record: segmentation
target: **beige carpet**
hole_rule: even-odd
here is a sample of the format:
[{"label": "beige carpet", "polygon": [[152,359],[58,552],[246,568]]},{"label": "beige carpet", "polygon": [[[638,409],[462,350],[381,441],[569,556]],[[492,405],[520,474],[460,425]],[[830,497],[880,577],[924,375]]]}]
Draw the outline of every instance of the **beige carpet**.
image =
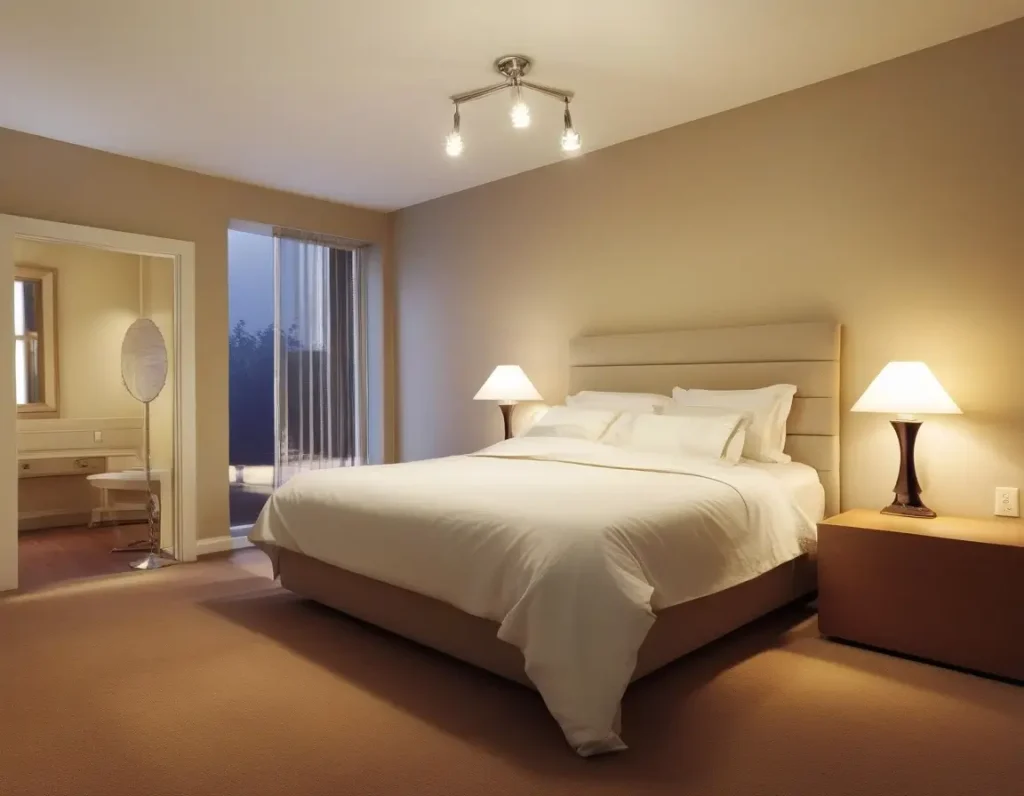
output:
[{"label": "beige carpet", "polygon": [[842,796],[846,794],[1006,796],[1024,795],[1024,688],[820,640],[813,619],[794,611],[766,619],[633,686],[624,704],[624,736],[632,748],[623,754],[585,761],[572,754],[535,694],[290,596],[270,582],[257,553],[232,562],[225,559],[157,572],[112,576],[0,600],[0,796],[150,796],[371,795],[654,794],[717,796]]}]

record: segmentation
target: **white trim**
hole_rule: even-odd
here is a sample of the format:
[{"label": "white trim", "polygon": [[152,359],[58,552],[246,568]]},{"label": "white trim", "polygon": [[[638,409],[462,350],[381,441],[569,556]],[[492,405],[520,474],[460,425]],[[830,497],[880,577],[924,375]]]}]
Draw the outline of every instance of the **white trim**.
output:
[{"label": "white trim", "polygon": [[70,418],[34,419],[21,417],[17,420],[17,427],[20,434],[40,434],[63,433],[76,431],[117,430],[141,430],[143,425],[143,419],[141,415],[137,417]]},{"label": "white trim", "polygon": [[233,536],[227,535],[200,539],[197,542],[197,550],[198,556],[202,556],[252,547],[253,543],[245,536]]},{"label": "white trim", "polygon": [[[0,409],[0,450],[6,453],[0,457],[0,591],[16,588],[18,584],[18,512],[17,501],[18,479],[17,460],[15,455],[17,440],[16,430],[17,408],[15,396],[13,345],[0,345],[0,394],[6,397],[6,405]],[[15,225],[14,219],[0,214],[0,280],[7,284],[14,280],[14,265],[13,250]],[[13,336],[14,322],[12,301],[2,300],[0,304],[0,329]]]},{"label": "white trim", "polygon": [[[197,552],[196,531],[198,524],[196,465],[196,412],[195,245],[188,242],[0,214],[0,282],[14,280],[13,246],[15,238],[88,246],[125,253],[173,258],[175,265],[175,467],[173,500],[164,504],[165,547],[172,549],[180,561],[195,561]],[[17,494],[16,456],[2,456],[0,460],[0,591],[18,588]],[[13,345],[0,345],[0,396],[10,396],[0,402],[0,450],[16,451],[16,409],[13,380]],[[0,300],[0,330],[13,330],[13,302]]]}]

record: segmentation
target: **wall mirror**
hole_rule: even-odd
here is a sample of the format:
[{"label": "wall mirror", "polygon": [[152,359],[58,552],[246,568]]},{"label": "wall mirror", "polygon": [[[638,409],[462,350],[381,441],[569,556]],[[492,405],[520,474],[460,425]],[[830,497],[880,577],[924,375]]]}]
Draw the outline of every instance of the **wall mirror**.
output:
[{"label": "wall mirror", "polygon": [[13,287],[15,364],[15,391],[19,417],[27,418],[59,417],[56,316],[56,274],[54,270],[37,266],[18,265],[16,269]]}]

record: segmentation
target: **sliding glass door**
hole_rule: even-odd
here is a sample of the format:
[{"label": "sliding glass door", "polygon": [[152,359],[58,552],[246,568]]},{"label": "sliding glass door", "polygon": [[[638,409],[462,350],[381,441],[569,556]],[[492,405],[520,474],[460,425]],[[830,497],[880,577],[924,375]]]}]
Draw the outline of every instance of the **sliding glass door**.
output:
[{"label": "sliding glass door", "polygon": [[232,232],[229,236],[229,294],[232,329],[230,339],[230,516],[233,532],[246,533],[274,489],[299,471],[364,464],[366,460],[366,387],[365,290],[359,249],[323,239],[297,235],[266,235]]},{"label": "sliding glass door", "polygon": [[358,250],[336,248],[319,242],[278,236],[275,240],[275,259],[278,293],[276,322],[279,330],[275,364],[277,445],[275,453],[275,485],[280,485],[300,471],[365,464],[366,459],[364,294]]}]

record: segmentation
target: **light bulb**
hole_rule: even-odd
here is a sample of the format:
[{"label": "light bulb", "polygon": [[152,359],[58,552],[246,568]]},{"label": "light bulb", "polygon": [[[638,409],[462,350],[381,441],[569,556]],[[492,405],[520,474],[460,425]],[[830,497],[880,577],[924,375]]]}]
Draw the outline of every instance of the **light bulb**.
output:
[{"label": "light bulb", "polygon": [[524,128],[529,127],[531,121],[529,107],[520,100],[511,108],[510,115],[513,127],[518,128]]},{"label": "light bulb", "polygon": [[529,108],[523,100],[521,86],[516,85],[513,94],[515,101],[510,111],[510,115],[513,127],[518,129],[529,127],[530,123],[530,113]]},{"label": "light bulb", "polygon": [[448,135],[446,139],[446,152],[449,157],[457,157],[463,152],[463,142],[460,133],[460,112],[458,104],[456,104],[454,113],[452,130]]},{"label": "light bulb", "polygon": [[564,129],[561,141],[561,147],[563,152],[569,153],[578,151],[581,146],[581,140],[578,132],[574,129],[570,112],[568,99],[565,100],[564,121]]},{"label": "light bulb", "polygon": [[459,132],[457,131],[453,131],[447,135],[445,150],[448,156],[453,157],[457,157],[463,152],[463,141]]},{"label": "light bulb", "polygon": [[564,152],[573,152],[578,151],[581,147],[581,140],[579,135],[574,129],[570,128],[564,131],[561,140],[561,147]]}]

